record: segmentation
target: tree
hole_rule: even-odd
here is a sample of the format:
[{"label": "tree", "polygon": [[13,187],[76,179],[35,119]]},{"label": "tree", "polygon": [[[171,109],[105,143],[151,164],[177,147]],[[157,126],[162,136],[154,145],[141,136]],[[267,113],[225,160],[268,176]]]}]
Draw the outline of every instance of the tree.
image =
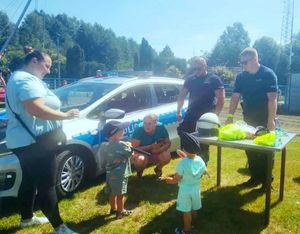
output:
[{"label": "tree", "polygon": [[[175,58],[174,54],[171,49],[168,45],[166,45],[163,50],[159,53],[158,57],[155,58],[153,62],[153,68],[154,74],[159,75],[163,75],[168,67],[173,64],[172,63],[170,62],[175,60]],[[174,64],[172,65],[174,65],[177,66]]]},{"label": "tree", "polygon": [[159,53],[159,56],[162,60],[169,61],[175,58],[174,54],[168,45],[166,45],[163,50]]},{"label": "tree", "polygon": [[300,31],[295,35],[293,39],[293,48],[292,46],[293,54],[292,58],[291,71],[294,73],[300,73]]},{"label": "tree", "polygon": [[275,71],[276,74],[278,78],[278,84],[282,85],[286,85],[287,84],[287,80],[289,73],[289,67],[288,63],[289,59],[288,52],[289,49],[285,47],[282,47],[281,50],[279,58],[279,62]]},{"label": "tree", "polygon": [[229,84],[233,82],[236,76],[236,74],[231,70],[225,67],[221,66],[214,67],[214,71],[225,83]]},{"label": "tree", "polygon": [[274,72],[277,68],[279,62],[280,54],[280,47],[276,42],[275,40],[269,37],[263,37],[255,41],[253,46],[258,52],[260,63],[274,70]]},{"label": "tree", "polygon": [[39,12],[35,11],[27,15],[19,30],[19,43],[22,45],[29,45],[33,47],[35,49],[47,48],[51,48],[55,47],[55,45],[49,36],[48,32],[45,27],[44,23],[44,19],[43,12]]},{"label": "tree", "polygon": [[[58,50],[60,61],[60,72],[62,77],[66,75],[78,77],[89,75],[94,75],[96,70],[100,69],[104,71],[113,69],[140,70],[152,70],[155,59],[161,56],[165,64],[161,70],[162,74],[168,66],[173,65],[183,71],[185,66],[184,60],[176,59],[170,47],[167,45],[158,57],[155,50],[150,46],[146,39],[143,38],[140,45],[132,39],[128,39],[124,37],[117,37],[112,30],[106,29],[99,24],[91,24],[78,20],[74,17],[69,17],[65,14],[52,15],[46,14],[42,11],[33,11],[26,16],[15,36],[9,46],[7,56],[1,60],[0,66],[8,66],[12,70],[16,69],[20,64],[24,55],[22,49],[24,45],[28,45],[47,53],[52,57],[53,62],[50,76],[57,77],[58,73]],[[13,27],[6,14],[0,11],[0,46],[4,43]]]},{"label": "tree", "polygon": [[88,61],[84,63],[85,70],[84,72],[85,76],[94,76],[96,75],[96,71],[98,70],[105,71],[106,69],[105,65],[101,63],[99,63],[95,61]]},{"label": "tree", "polygon": [[67,50],[67,58],[66,69],[67,77],[81,78],[84,72],[84,52],[80,47],[79,45],[75,45],[75,46]]},{"label": "tree", "polygon": [[[6,13],[1,11],[0,12],[0,49],[2,49],[2,47],[6,41],[10,34],[13,30],[14,25],[10,22],[8,17]],[[0,68],[7,68],[11,62],[12,56],[13,58],[12,54],[15,49],[18,45],[18,32],[17,30],[13,37],[8,46],[5,50],[0,59]]]},{"label": "tree", "polygon": [[247,31],[245,31],[242,24],[237,22],[232,25],[234,26],[228,26],[218,40],[209,58],[209,64],[214,65],[233,66],[237,66],[239,61],[239,55],[244,48],[249,47],[250,43],[250,39]]},{"label": "tree", "polygon": [[60,41],[60,50],[64,52],[66,52],[68,48],[73,47],[75,43],[73,39],[75,35],[75,33],[78,29],[79,28],[79,24],[78,20],[67,17],[67,15],[63,14],[59,14],[58,16],[52,17],[50,21],[49,20],[47,16],[46,17],[46,21],[48,21],[46,25],[46,27],[49,33],[49,35],[53,42],[57,42],[58,38]]},{"label": "tree", "polygon": [[170,61],[170,65],[173,65],[180,70],[182,74],[185,74],[187,70],[187,61],[184,59],[179,58],[175,58]]},{"label": "tree", "polygon": [[0,43],[0,48],[2,48],[2,46],[5,42],[9,35],[11,30],[11,25],[8,17],[6,13],[1,11],[0,12]]},{"label": "tree", "polygon": [[138,71],[139,69],[139,56],[137,52],[134,54],[134,62],[133,67],[134,71]]},{"label": "tree", "polygon": [[133,56],[131,56],[130,51],[129,45],[127,39],[124,37],[120,37],[116,39],[118,40],[117,45],[119,53],[119,58],[117,62],[117,69],[120,70],[129,69],[133,67]]},{"label": "tree", "polygon": [[165,75],[167,77],[177,78],[181,78],[182,76],[182,74],[180,70],[173,65],[172,65],[170,66],[166,69],[164,76]]},{"label": "tree", "polygon": [[141,44],[139,48],[139,66],[138,70],[150,71],[152,70],[154,55],[152,47],[149,45],[148,41],[144,38],[142,38],[142,40]]}]

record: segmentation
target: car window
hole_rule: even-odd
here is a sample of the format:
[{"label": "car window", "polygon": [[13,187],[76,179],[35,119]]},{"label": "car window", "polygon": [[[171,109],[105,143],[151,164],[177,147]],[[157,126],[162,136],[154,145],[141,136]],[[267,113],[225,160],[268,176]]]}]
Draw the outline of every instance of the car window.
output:
[{"label": "car window", "polygon": [[157,99],[157,104],[165,104],[169,103],[176,102],[180,91],[180,87],[175,85],[167,84],[155,84],[154,87],[155,92]]},{"label": "car window", "polygon": [[143,86],[139,86],[127,89],[114,96],[110,99],[109,100],[104,102],[88,115],[88,118],[97,118],[105,111],[112,108],[124,110],[126,114],[127,113],[145,109],[150,108],[152,104],[151,99],[150,87],[147,85],[141,85]]},{"label": "car window", "polygon": [[68,110],[72,108],[77,108],[81,110],[85,108],[102,97],[106,94],[114,89],[118,86],[117,84],[95,83],[87,83],[79,82],[72,85],[70,85],[64,86],[54,91],[61,101],[62,105],[61,109],[64,111]]}]

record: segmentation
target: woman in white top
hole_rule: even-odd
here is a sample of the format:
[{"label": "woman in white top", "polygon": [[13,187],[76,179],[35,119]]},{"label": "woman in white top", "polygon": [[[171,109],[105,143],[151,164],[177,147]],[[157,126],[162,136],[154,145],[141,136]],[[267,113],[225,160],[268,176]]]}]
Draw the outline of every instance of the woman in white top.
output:
[{"label": "woman in white top", "polygon": [[[13,112],[18,115],[34,135],[37,136],[52,130],[61,126],[61,120],[74,118],[79,116],[79,110],[75,109],[64,112],[60,112],[60,101],[54,93],[48,89],[46,84],[42,80],[45,75],[50,73],[52,61],[49,55],[38,51],[28,47],[23,66],[20,70],[15,71],[10,78],[7,85],[7,93],[6,108],[9,119],[6,134],[7,147],[11,149],[18,158],[22,169],[22,182],[19,189],[18,198],[20,202],[21,221],[20,226],[23,227],[50,222],[55,230],[54,233],[75,233],[65,225],[62,220],[59,213],[57,197],[55,186],[55,152],[44,148],[37,144],[33,138],[29,133],[16,118]],[[36,196],[42,211],[46,217],[36,217],[33,213],[33,207]]]}]

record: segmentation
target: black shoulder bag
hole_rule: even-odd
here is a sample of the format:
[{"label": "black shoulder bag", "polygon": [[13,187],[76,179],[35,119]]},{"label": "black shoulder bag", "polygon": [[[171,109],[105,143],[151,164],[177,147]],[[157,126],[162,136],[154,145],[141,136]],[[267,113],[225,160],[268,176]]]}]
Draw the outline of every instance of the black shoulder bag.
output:
[{"label": "black shoulder bag", "polygon": [[7,96],[6,95],[6,99],[8,106],[14,115],[15,117],[27,131],[40,147],[47,150],[48,151],[54,151],[58,149],[60,147],[66,144],[66,136],[62,129],[62,127],[57,128],[37,136],[35,136],[32,132],[26,125],[20,117],[20,116],[13,111],[9,103]]}]

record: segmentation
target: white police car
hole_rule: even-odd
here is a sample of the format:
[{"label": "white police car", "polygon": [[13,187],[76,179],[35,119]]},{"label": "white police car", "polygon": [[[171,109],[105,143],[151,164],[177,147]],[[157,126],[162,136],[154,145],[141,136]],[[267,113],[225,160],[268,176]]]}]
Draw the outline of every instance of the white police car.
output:
[{"label": "white police car", "polygon": [[[72,108],[76,108],[80,109],[80,117],[76,119],[64,121],[63,128],[67,136],[68,140],[67,144],[57,156],[57,190],[59,195],[65,195],[74,192],[81,185],[85,178],[94,177],[104,172],[104,169],[100,159],[101,155],[96,154],[98,148],[104,138],[100,132],[107,119],[120,119],[120,121],[130,121],[131,125],[125,130],[125,136],[129,138],[133,132],[137,125],[141,123],[145,115],[151,113],[157,114],[161,123],[167,127],[172,143],[172,149],[175,149],[178,143],[176,114],[177,106],[177,97],[183,84],[183,80],[173,78],[157,77],[149,77],[145,78],[137,77],[133,78],[117,77],[107,77],[103,78],[87,78],[55,90],[55,92],[62,102],[62,110],[67,110]],[[5,142],[2,140],[0,159],[0,197],[13,196],[17,196],[18,191],[22,178],[21,169],[17,157],[5,148]],[[0,124],[0,136],[5,130],[5,121]],[[5,112],[0,115],[0,119],[5,119]],[[186,110],[186,103],[183,109]]]}]

